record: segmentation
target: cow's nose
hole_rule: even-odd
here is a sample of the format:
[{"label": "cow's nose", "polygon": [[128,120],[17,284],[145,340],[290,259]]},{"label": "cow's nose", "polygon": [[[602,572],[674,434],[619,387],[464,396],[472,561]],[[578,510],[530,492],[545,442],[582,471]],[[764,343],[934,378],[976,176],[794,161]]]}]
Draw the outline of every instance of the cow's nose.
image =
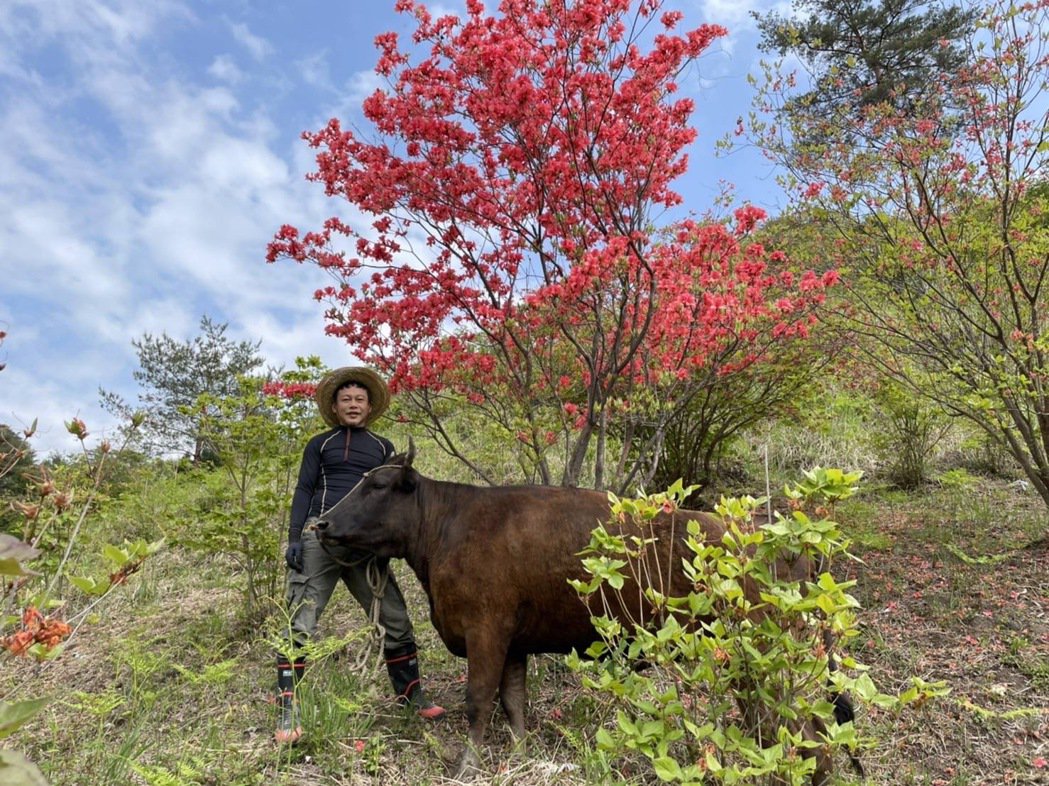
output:
[{"label": "cow's nose", "polygon": [[317,520],[315,523],[315,528],[319,531],[324,531],[328,526],[329,522],[322,520]]}]

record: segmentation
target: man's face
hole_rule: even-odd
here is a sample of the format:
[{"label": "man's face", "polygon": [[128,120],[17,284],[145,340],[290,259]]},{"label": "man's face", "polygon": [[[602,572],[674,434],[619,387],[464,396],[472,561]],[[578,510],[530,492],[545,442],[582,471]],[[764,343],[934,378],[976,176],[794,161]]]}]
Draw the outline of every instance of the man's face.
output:
[{"label": "man's face", "polygon": [[371,411],[371,407],[367,390],[361,386],[351,385],[341,388],[337,393],[331,409],[341,426],[360,427],[364,426]]}]

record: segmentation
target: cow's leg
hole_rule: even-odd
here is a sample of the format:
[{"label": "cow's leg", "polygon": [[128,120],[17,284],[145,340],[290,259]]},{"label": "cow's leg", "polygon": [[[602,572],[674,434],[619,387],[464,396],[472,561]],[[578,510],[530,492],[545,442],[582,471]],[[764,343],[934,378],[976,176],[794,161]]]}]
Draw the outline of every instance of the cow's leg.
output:
[{"label": "cow's leg", "polygon": [[816,716],[803,723],[802,734],[804,739],[809,742],[819,743],[818,747],[805,750],[804,757],[815,757],[815,768],[813,772],[811,783],[815,786],[823,786],[830,781],[833,770],[833,762],[828,748],[823,744],[827,731],[825,724]]},{"label": "cow's leg", "polygon": [[500,685],[500,697],[503,708],[507,715],[513,737],[519,742],[523,740],[525,733],[524,713],[526,696],[527,655],[521,655],[509,654],[506,659]]},{"label": "cow's leg", "polygon": [[483,632],[466,635],[466,643],[468,667],[466,697],[466,709],[469,726],[466,745],[456,767],[455,778],[460,778],[480,768],[480,758],[479,754],[488,725],[496,692],[500,683],[507,654],[509,637]]},{"label": "cow's leg", "polygon": [[[762,747],[767,747],[775,743],[776,737],[774,731],[775,725],[772,721],[771,712],[757,697],[756,686],[749,680],[741,680],[736,684],[737,696],[737,702],[742,715],[743,728],[746,733],[758,741]],[[787,782],[780,776],[769,775],[767,781],[770,786],[787,786]]]},{"label": "cow's leg", "polygon": [[[764,746],[772,745],[776,738],[775,730],[777,723],[772,710],[764,706],[755,696],[756,692],[751,683],[744,681],[739,687],[738,701],[743,718],[743,726],[747,733],[756,738]],[[812,786],[824,786],[829,782],[833,769],[833,762],[828,750],[821,744],[818,748],[806,748],[801,755],[806,758],[815,757],[815,767],[811,779]],[[822,742],[827,729],[819,718],[813,717],[791,727],[796,731],[800,728],[803,739],[809,742]],[[786,786],[787,780],[777,776],[769,779],[770,786]],[[743,685],[750,685],[749,690],[745,689]]]}]

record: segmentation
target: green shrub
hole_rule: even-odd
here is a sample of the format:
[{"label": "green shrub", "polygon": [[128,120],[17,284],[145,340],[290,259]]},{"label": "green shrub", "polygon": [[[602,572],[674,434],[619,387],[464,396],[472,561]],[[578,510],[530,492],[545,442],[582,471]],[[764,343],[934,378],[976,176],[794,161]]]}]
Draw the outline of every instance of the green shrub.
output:
[{"label": "green shrub", "polygon": [[926,400],[893,383],[885,383],[880,387],[876,396],[881,415],[878,419],[879,426],[873,434],[873,441],[891,482],[903,489],[916,489],[929,480],[934,452],[950,430],[950,422],[945,414]]},{"label": "green shrub", "polygon": [[[776,560],[799,557],[828,569],[834,558],[847,556],[848,542],[827,514],[830,505],[851,495],[858,475],[818,469],[807,474],[803,482],[785,490],[796,506],[792,513],[755,529],[750,522],[759,499],[723,499],[718,511],[728,525],[721,543],[705,542],[697,524],[690,525],[684,569],[696,590],[683,597],[664,598],[640,581],[652,608],[668,610],[658,628],[649,621],[593,618],[602,640],[586,653],[596,659],[570,658],[570,666],[584,675],[584,685],[610,698],[617,710],[614,722],[596,735],[599,748],[615,756],[631,751],[649,759],[660,780],[677,783],[758,783],[772,777],[781,783],[800,784],[812,778],[817,750],[851,750],[862,743],[851,723],[836,725],[827,685],[887,708],[935,694],[938,690],[919,681],[902,697],[882,695],[854,660],[843,657],[840,663],[859,678],[830,668],[826,642],[855,637],[857,601],[847,593],[853,582],[837,583],[827,569],[808,580],[778,572]],[[636,523],[636,536],[616,536],[599,526],[584,554],[584,567],[593,579],[574,584],[591,608],[601,608],[607,594],[622,591],[630,578],[655,574],[652,523],[659,511],[675,507],[690,491],[677,484],[665,493],[634,500],[614,500],[612,515]],[[818,512],[814,518],[802,510],[807,506]]]}]

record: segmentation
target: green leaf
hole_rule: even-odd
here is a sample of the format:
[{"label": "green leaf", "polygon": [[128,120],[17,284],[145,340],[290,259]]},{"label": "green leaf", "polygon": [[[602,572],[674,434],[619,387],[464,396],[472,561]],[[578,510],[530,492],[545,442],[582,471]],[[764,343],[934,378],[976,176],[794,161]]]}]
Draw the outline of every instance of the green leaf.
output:
[{"label": "green leaf", "polygon": [[36,558],[40,552],[27,544],[5,533],[0,533],[0,575],[15,576],[40,575],[34,571],[28,570],[21,563]]},{"label": "green leaf", "polygon": [[657,776],[662,780],[666,782],[680,781],[683,773],[678,763],[672,758],[668,756],[663,756],[654,759],[652,763]]},{"label": "green leaf", "polygon": [[639,732],[637,727],[633,720],[624,712],[620,711],[617,715],[617,722],[620,729],[623,733],[633,737],[638,736]]},{"label": "green leaf", "polygon": [[103,595],[110,588],[110,583],[108,579],[100,580],[90,577],[69,576],[69,580],[79,589],[86,594],[97,596]]},{"label": "green leaf", "polygon": [[130,559],[128,552],[124,549],[108,544],[103,547],[103,556],[113,564],[117,568],[121,567],[127,563]]},{"label": "green leaf", "polygon": [[38,768],[30,762],[19,752],[6,749],[0,749],[0,786],[48,786],[48,782]]},{"label": "green leaf", "polygon": [[713,751],[706,751],[704,760],[708,771],[716,774],[720,772],[723,768],[721,763]]},{"label": "green leaf", "polygon": [[12,703],[0,702],[0,739],[9,736],[38,712],[50,701],[47,697]]},{"label": "green leaf", "polygon": [[604,728],[599,728],[595,736],[595,738],[598,748],[606,750],[610,750],[615,748],[615,742],[608,730]]}]

